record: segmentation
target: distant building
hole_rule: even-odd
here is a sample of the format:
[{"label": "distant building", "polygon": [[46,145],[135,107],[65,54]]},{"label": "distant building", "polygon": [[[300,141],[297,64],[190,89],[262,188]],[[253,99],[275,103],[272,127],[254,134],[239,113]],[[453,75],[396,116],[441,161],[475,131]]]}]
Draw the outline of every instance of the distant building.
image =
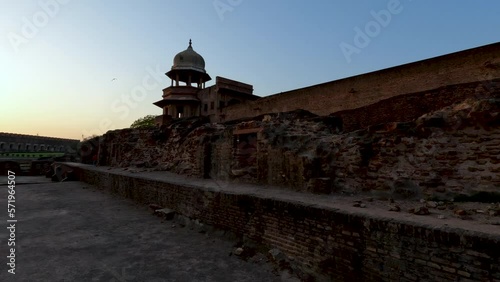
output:
[{"label": "distant building", "polygon": [[224,120],[223,108],[229,106],[258,99],[260,97],[253,95],[253,86],[240,82],[221,77],[216,77],[215,85],[206,88],[204,84],[212,79],[205,70],[205,62],[202,56],[194,51],[190,40],[188,48],[175,56],[173,60],[173,65],[170,71],[165,74],[171,79],[171,85],[163,90],[162,100],[153,103],[157,106],[163,109],[163,115],[156,117],[156,124],[161,125],[173,119],[200,116],[208,116],[212,122]]},{"label": "distant building", "polygon": [[12,171],[18,175],[44,175],[50,168],[50,164],[54,158],[63,159],[69,161],[77,158],[77,146],[80,140],[20,134],[0,132],[0,174],[6,175],[7,171]]},{"label": "distant building", "polygon": [[0,153],[4,155],[11,153],[35,153],[46,152],[74,154],[76,151],[76,147],[79,141],[75,139],[67,139],[50,137],[29,135],[0,132]]}]

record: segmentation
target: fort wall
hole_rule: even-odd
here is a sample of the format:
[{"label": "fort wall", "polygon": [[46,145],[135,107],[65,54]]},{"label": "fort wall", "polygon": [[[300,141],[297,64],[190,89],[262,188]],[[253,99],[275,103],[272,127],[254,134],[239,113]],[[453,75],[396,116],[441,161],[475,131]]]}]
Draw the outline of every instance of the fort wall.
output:
[{"label": "fort wall", "polygon": [[447,106],[461,102],[467,99],[479,99],[496,96],[500,96],[500,79],[493,80],[474,82],[455,85],[450,85],[431,90],[403,95],[395,96],[364,107],[336,112],[332,115],[341,119],[343,127],[343,131],[348,132],[365,128],[373,125],[390,122],[407,122],[412,121],[425,114],[439,110]]},{"label": "fort wall", "polygon": [[154,203],[173,210],[178,214],[219,229],[232,231],[242,237],[272,248],[279,248],[298,267],[321,281],[375,281],[500,281],[500,237],[491,229],[483,229],[476,225],[468,225],[466,229],[449,221],[447,226],[432,217],[406,216],[396,213],[375,214],[340,204],[332,205],[329,200],[317,195],[303,196],[294,196],[292,192],[268,191],[264,193],[262,189],[240,188],[200,181],[198,184],[164,180],[158,173],[135,175],[121,171],[113,171],[80,165],[74,168],[82,181],[142,204]]},{"label": "fort wall", "polygon": [[[392,97],[409,94],[435,90],[445,86],[457,85],[480,82],[484,88],[488,88],[491,80],[500,79],[500,43],[488,45],[442,56],[360,75],[268,96],[254,101],[239,105],[232,106],[224,110],[225,117],[224,121],[228,121],[256,116],[261,114],[283,112],[299,109],[303,109],[318,115],[327,115],[341,111],[364,107]],[[400,113],[405,112],[405,107],[395,109]],[[447,103],[447,97],[442,97],[440,103]]]},{"label": "fort wall", "polygon": [[212,124],[197,120],[185,121],[167,128],[152,130],[125,130],[109,132],[103,137],[100,146],[100,164],[118,167],[136,167],[148,170],[164,170],[201,178],[208,178],[278,186],[297,191],[328,194],[333,193],[369,193],[375,196],[414,198],[434,197],[446,200],[461,194],[472,195],[478,192],[498,192],[500,184],[500,99],[492,97],[482,99],[471,99],[424,115],[410,122],[396,122],[371,125],[363,129],[347,133],[339,132],[334,117],[318,117],[306,112],[292,112],[230,124]]},{"label": "fort wall", "polygon": [[[356,194],[378,199],[432,199],[437,202],[450,202],[452,209],[457,196],[474,197],[479,192],[497,196],[500,185],[500,43],[354,77],[296,90],[226,108],[226,120],[234,121],[221,124],[211,123],[199,118],[183,119],[153,130],[128,129],[108,132],[99,140],[99,162],[112,168],[73,165],[80,180],[143,204],[153,203],[172,209],[178,214],[222,230],[228,230],[260,244],[281,250],[294,264],[320,281],[334,279],[341,281],[500,281],[500,237],[494,224],[473,224],[458,218],[445,224],[433,215],[419,218],[414,212],[396,213],[385,210],[375,213],[354,208],[352,204],[341,201],[332,204],[339,194]],[[496,209],[489,220],[498,220]],[[255,183],[257,187],[241,183]]]}]

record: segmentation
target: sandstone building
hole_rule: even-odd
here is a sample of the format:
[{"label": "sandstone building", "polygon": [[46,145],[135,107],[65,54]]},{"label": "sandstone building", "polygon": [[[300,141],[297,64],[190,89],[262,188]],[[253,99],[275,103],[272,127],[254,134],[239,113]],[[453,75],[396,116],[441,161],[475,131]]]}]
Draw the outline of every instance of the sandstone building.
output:
[{"label": "sandstone building", "polygon": [[63,158],[70,159],[76,157],[79,140],[40,136],[0,132],[0,174],[6,175],[8,170],[14,171],[17,175],[37,175],[44,174],[48,167],[51,161],[49,160],[42,161],[37,159],[41,157],[57,157],[66,156]]},{"label": "sandstone building", "polygon": [[224,117],[222,110],[226,107],[248,101],[257,100],[258,96],[253,95],[253,86],[240,82],[217,76],[215,85],[206,88],[204,84],[212,79],[205,69],[205,62],[202,56],[193,50],[191,39],[188,48],[175,56],[173,60],[173,65],[170,71],[165,74],[171,79],[171,85],[163,90],[163,99],[153,103],[157,106],[163,109],[163,115],[157,117],[156,124],[161,125],[172,119],[174,119],[197,116],[205,116],[209,117],[211,121],[217,121]]},{"label": "sandstone building", "polygon": [[13,153],[23,153],[46,152],[75,153],[77,144],[78,144],[79,140],[73,139],[56,138],[54,137],[38,136],[21,134],[7,133],[0,132],[0,153],[4,154]]}]

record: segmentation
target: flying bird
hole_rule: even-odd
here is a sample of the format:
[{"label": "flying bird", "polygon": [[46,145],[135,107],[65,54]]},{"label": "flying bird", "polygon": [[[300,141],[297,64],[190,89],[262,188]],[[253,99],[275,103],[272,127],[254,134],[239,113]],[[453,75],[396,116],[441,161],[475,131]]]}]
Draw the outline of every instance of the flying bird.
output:
[{"label": "flying bird", "polygon": [[114,78],[110,81],[114,81],[118,79],[117,78]]}]

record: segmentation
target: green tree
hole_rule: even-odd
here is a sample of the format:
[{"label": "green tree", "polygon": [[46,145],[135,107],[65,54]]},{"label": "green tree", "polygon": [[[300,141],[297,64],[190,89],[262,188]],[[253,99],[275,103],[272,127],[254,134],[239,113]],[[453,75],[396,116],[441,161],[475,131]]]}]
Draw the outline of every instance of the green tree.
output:
[{"label": "green tree", "polygon": [[155,116],[153,115],[147,115],[147,116],[140,118],[133,122],[130,127],[133,128],[151,128],[155,126]]}]

